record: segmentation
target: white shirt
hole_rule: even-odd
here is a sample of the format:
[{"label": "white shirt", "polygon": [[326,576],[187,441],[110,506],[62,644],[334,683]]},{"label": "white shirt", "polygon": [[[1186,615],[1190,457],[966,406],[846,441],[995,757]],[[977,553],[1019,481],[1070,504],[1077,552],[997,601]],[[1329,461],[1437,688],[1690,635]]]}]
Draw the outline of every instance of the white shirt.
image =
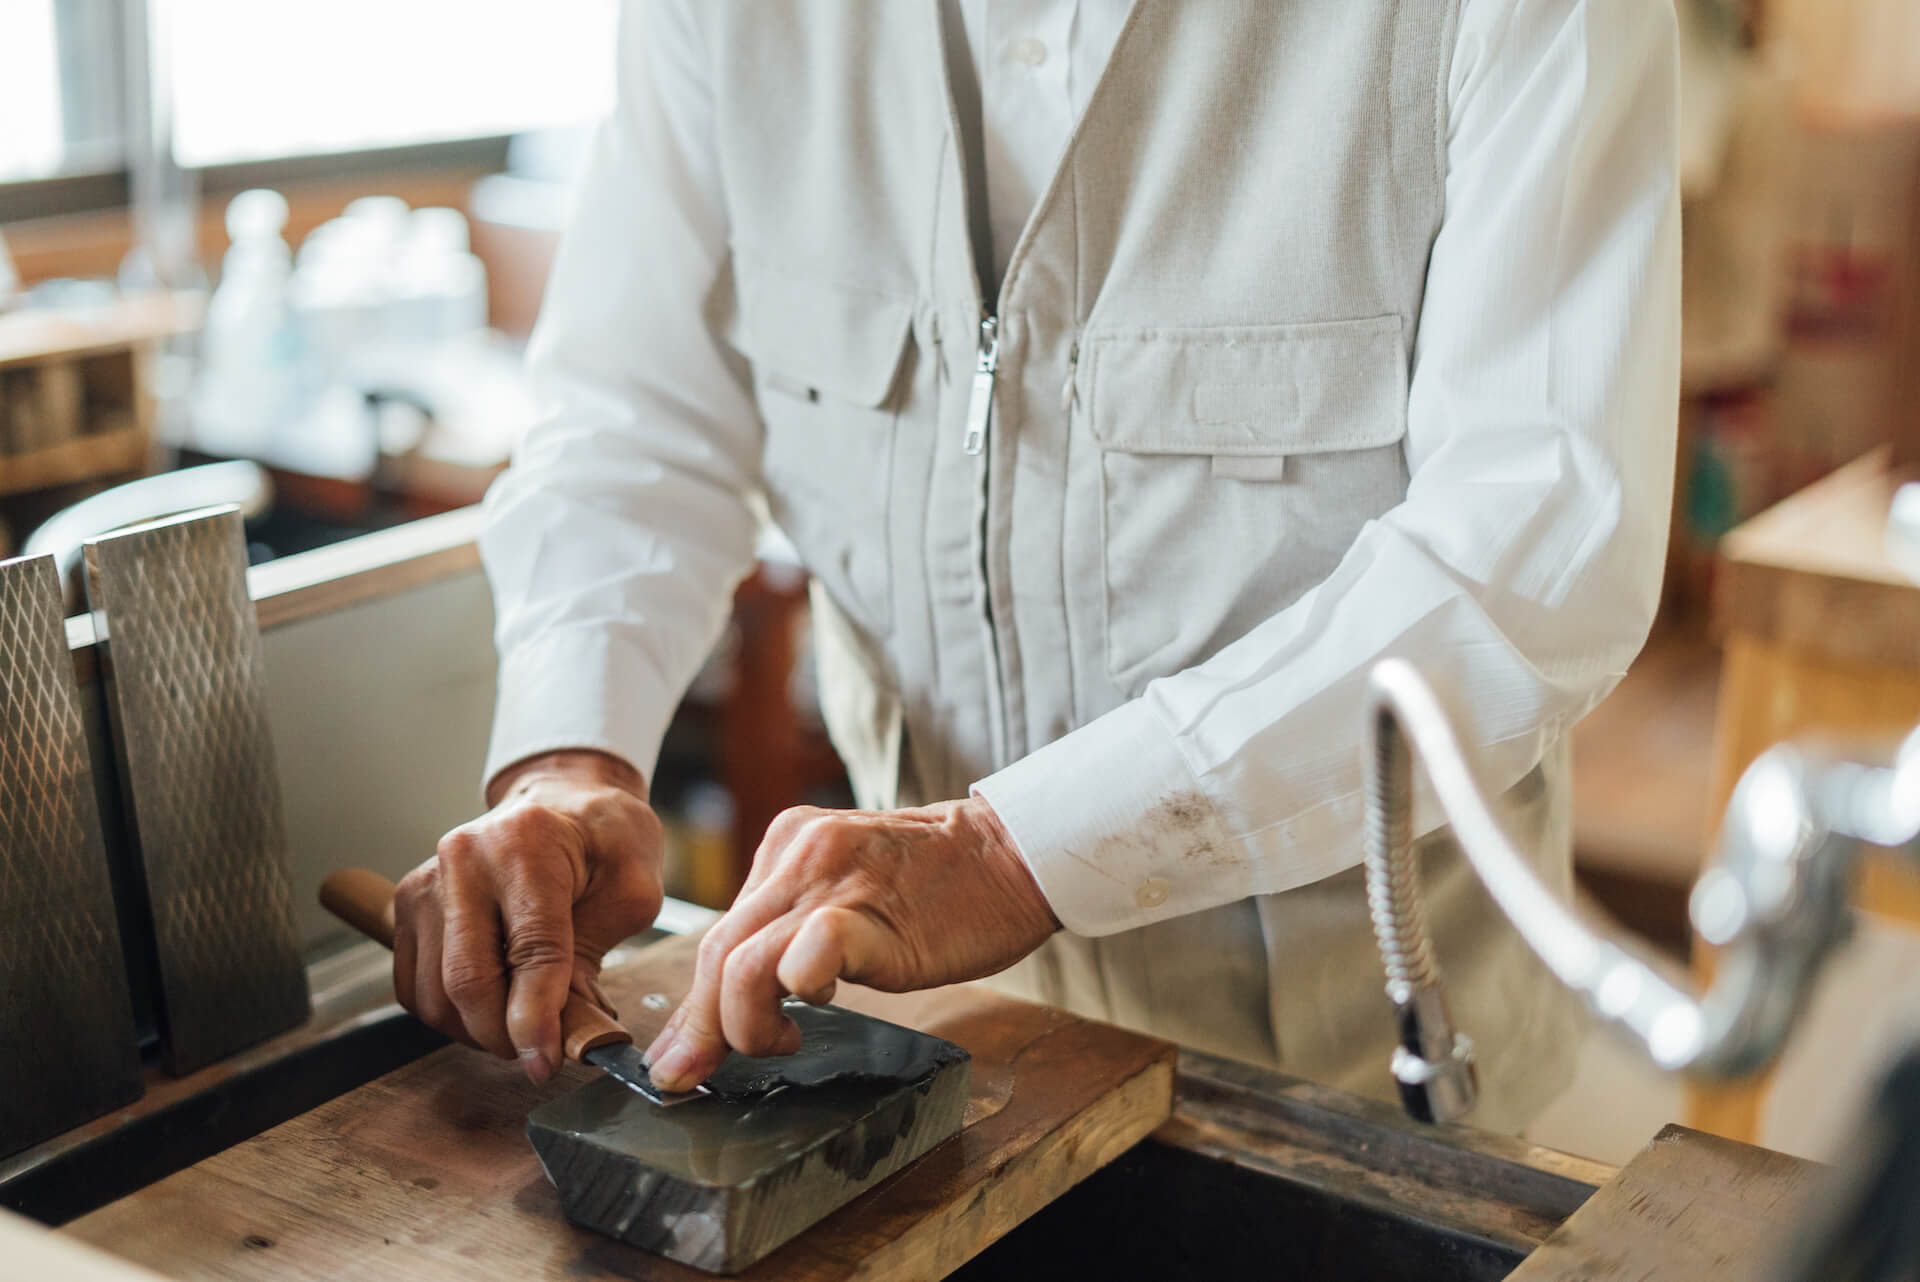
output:
[{"label": "white shirt", "polygon": [[1041,196],[1113,50],[1131,6],[1129,0],[957,0],[959,12],[981,92],[982,146],[996,276],[1003,276],[1025,222]]},{"label": "white shirt", "polygon": [[[1093,935],[1307,883],[1353,863],[1359,818],[1357,689],[1371,663],[1388,653],[1445,655],[1490,746],[1488,778],[1515,781],[1612,687],[1642,643],[1656,606],[1671,492],[1679,352],[1674,16],[1661,0],[1464,0],[1447,89],[1445,220],[1432,251],[1409,392],[1406,501],[1364,530],[1329,579],[1217,655],[976,785],[1006,823],[1063,925]],[[650,775],[673,708],[724,624],[732,587],[752,564],[759,422],[738,364],[702,327],[697,309],[726,254],[725,195],[710,142],[714,110],[692,0],[630,0],[621,36],[621,103],[597,145],[530,354],[545,409],[489,500],[481,548],[495,592],[502,674],[488,771],[563,746],[609,750]],[[1128,8],[1126,0],[959,0],[981,89],[989,216],[1001,269],[1091,93]],[[1199,778],[1245,840],[1201,869],[1122,839],[1159,800]],[[1104,850],[1141,866],[1088,868],[1074,850]]]}]

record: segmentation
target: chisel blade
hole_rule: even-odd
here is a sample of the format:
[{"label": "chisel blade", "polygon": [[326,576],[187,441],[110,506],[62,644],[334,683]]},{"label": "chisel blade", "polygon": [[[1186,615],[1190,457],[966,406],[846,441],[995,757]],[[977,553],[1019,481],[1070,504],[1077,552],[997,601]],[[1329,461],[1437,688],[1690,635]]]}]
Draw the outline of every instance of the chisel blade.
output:
[{"label": "chisel blade", "polygon": [[685,1103],[707,1096],[710,1092],[705,1085],[696,1086],[694,1090],[682,1092],[667,1092],[659,1090],[651,1081],[648,1066],[639,1048],[630,1043],[616,1043],[587,1050],[582,1057],[584,1061],[597,1067],[656,1105],[667,1107]]}]

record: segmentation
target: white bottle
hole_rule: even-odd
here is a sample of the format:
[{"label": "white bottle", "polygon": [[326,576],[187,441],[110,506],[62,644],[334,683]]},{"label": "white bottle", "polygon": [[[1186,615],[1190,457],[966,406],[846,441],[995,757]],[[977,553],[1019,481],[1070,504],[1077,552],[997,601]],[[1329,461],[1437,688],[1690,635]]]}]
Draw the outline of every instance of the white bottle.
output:
[{"label": "white bottle", "polygon": [[236,457],[256,457],[295,412],[299,393],[300,354],[287,300],[292,258],[283,234],[288,215],[287,201],[276,191],[256,189],[240,193],[228,205],[226,221],[231,243],[224,260],[220,282],[208,304],[202,339],[203,358],[193,397],[194,444],[205,452]]},{"label": "white bottle", "polygon": [[487,275],[483,262],[469,250],[469,229],[466,217],[454,208],[424,208],[413,213],[398,287],[406,303],[408,336],[430,343],[439,343],[484,329],[488,319]]}]

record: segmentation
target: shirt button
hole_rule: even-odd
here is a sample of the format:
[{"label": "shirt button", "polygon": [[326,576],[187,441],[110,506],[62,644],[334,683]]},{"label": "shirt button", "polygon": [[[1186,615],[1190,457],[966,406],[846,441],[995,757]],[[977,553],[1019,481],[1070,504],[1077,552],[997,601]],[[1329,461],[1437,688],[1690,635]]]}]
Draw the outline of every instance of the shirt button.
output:
[{"label": "shirt button", "polygon": [[1018,62],[1029,67],[1038,67],[1046,61],[1049,52],[1044,42],[1034,37],[1025,37],[1015,42],[1011,49],[1012,57]]},{"label": "shirt button", "polygon": [[1134,897],[1138,906],[1143,909],[1152,909],[1163,905],[1169,897],[1170,889],[1167,882],[1158,878],[1148,878],[1137,887]]}]

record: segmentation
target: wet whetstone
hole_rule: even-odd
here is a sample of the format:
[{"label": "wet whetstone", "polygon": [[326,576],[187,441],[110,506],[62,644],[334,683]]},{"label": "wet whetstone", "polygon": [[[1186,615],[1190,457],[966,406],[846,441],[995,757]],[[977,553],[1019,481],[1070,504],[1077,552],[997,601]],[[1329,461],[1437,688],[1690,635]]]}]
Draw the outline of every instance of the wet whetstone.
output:
[{"label": "wet whetstone", "polygon": [[803,1029],[801,1052],[778,1059],[730,1058],[708,1083],[714,1096],[663,1109],[607,1077],[537,1108],[528,1118],[527,1132],[569,1218],[599,1232],[709,1272],[730,1273],[744,1268],[961,1129],[969,1088],[969,1057],[948,1041],[837,1008],[794,1006],[787,1011]]}]

